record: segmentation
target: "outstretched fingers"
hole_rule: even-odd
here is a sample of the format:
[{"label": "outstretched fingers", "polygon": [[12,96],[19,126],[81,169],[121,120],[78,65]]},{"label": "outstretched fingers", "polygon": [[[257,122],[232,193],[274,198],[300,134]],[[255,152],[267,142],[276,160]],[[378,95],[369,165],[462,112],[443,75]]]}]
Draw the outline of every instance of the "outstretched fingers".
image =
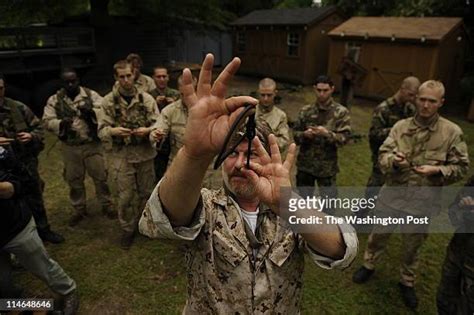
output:
[{"label": "outstretched fingers", "polygon": [[183,95],[184,103],[190,108],[196,104],[198,100],[198,98],[195,92],[194,86],[193,84],[192,75],[191,71],[187,68],[183,69],[182,85],[181,87]]},{"label": "outstretched fingers", "polygon": [[220,74],[214,83],[211,90],[211,94],[215,96],[220,98],[224,98],[226,94],[227,88],[230,81],[233,76],[239,68],[241,63],[240,59],[236,57],[228,64]]},{"label": "outstretched fingers", "polygon": [[256,152],[260,159],[263,165],[264,164],[265,165],[271,162],[271,158],[258,137],[256,137],[252,140],[252,144],[255,148]]},{"label": "outstretched fingers", "polygon": [[295,143],[291,143],[288,150],[285,161],[284,160],[283,167],[289,171],[290,171],[292,167],[294,164],[296,157],[296,145]]},{"label": "outstretched fingers", "polygon": [[282,164],[281,156],[276,137],[274,134],[270,134],[268,138],[269,142],[270,149],[271,155],[271,159],[272,163],[278,164]]},{"label": "outstretched fingers", "polygon": [[211,86],[212,76],[212,71],[213,67],[214,57],[212,54],[207,54],[204,60],[200,71],[199,78],[197,86],[197,97],[199,98],[210,95],[212,84]]}]

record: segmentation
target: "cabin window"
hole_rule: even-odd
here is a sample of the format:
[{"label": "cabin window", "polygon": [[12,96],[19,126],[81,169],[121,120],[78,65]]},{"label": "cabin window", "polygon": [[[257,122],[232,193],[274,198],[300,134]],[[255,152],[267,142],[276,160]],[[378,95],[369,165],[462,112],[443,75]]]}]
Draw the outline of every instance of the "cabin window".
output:
[{"label": "cabin window", "polygon": [[240,31],[238,32],[237,33],[237,47],[239,52],[244,52],[246,49],[246,36],[245,32],[241,31]]},{"label": "cabin window", "polygon": [[288,33],[287,39],[288,55],[289,56],[298,56],[299,54],[300,37],[298,33]]},{"label": "cabin window", "polygon": [[359,61],[361,46],[361,44],[356,42],[348,42],[346,43],[345,52],[345,56],[349,58],[351,60],[355,62],[357,62]]}]

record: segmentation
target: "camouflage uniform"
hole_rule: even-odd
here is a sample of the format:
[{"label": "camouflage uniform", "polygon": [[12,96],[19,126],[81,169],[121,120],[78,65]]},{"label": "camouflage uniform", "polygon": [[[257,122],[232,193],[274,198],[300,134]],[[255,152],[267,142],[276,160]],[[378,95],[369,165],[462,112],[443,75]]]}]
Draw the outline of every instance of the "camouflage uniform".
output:
[{"label": "camouflage uniform", "polygon": [[[154,169],[153,162],[156,152],[149,141],[148,137],[138,137],[133,135],[125,138],[110,135],[110,129],[114,127],[122,127],[132,129],[136,129],[140,127],[149,127],[155,123],[159,114],[156,103],[148,93],[136,93],[129,105],[118,92],[118,85],[115,85],[112,91],[104,97],[98,117],[98,134],[106,151],[111,180],[115,183],[118,191],[118,216],[122,229],[126,232],[132,232],[136,230],[136,226],[142,209],[153,188],[154,182]],[[138,192],[138,202],[137,206],[132,206],[132,201]]]},{"label": "camouflage uniform", "polygon": [[445,259],[443,264],[441,278],[437,293],[437,300],[438,314],[442,315],[455,314],[474,314],[474,215],[471,207],[464,208],[459,206],[460,200],[464,197],[474,197],[474,175],[467,182],[464,189],[459,193],[449,210],[452,223],[457,227],[456,231],[451,240],[448,246]]},{"label": "camouflage uniform", "polygon": [[[336,179],[336,175],[339,171],[337,159],[337,153],[338,147],[344,145],[347,141],[351,133],[350,118],[349,111],[345,107],[331,99],[326,105],[312,104],[303,107],[299,114],[298,118],[293,127],[294,132],[294,137],[296,144],[300,145],[300,150],[297,159],[297,186],[301,187],[306,186],[314,187],[314,182],[316,181],[320,190],[320,195],[332,198],[337,197]],[[329,130],[330,134],[329,137],[319,136],[312,140],[305,138],[303,134],[306,129],[311,126],[322,126]],[[299,192],[303,195],[310,195],[313,193],[307,192]],[[324,209],[330,213],[335,209]]]},{"label": "camouflage uniform", "polygon": [[402,119],[408,118],[415,115],[416,109],[414,105],[410,103],[400,104],[397,103],[394,97],[390,97],[376,107],[373,113],[371,126],[369,132],[369,139],[372,156],[372,173],[367,183],[367,187],[375,187],[371,192],[366,193],[366,197],[372,197],[378,193],[379,187],[383,186],[384,182],[384,177],[380,170],[378,163],[378,152],[380,147],[388,136],[391,129],[395,123]]},{"label": "camouflage uniform", "polygon": [[[155,90],[150,91],[150,93],[155,99],[155,101],[158,96],[164,96],[167,98],[173,98],[174,101],[177,101],[180,97],[180,92],[177,90],[167,87],[166,87],[164,91],[161,91],[157,88],[153,89]],[[157,104],[160,111],[160,112],[168,105],[170,104],[165,101]]]},{"label": "camouflage uniform", "polygon": [[[182,100],[178,100],[164,108],[164,109],[153,128],[160,130],[169,138],[170,145],[171,147],[169,156],[168,167],[170,166],[174,158],[183,145],[184,141],[184,134],[187,121],[188,113],[187,107],[182,102]],[[212,163],[207,170],[203,183],[203,186],[207,188],[216,188],[221,187],[222,183],[221,171],[213,169]]]},{"label": "camouflage uniform", "polygon": [[286,150],[290,142],[290,134],[287,119],[286,113],[282,110],[273,105],[271,108],[266,108],[258,104],[256,112],[256,119],[260,119],[266,122],[270,126],[272,133],[276,136],[278,145],[281,153],[283,154]]},{"label": "camouflage uniform", "polygon": [[139,74],[141,75],[135,81],[135,86],[139,92],[145,92],[149,93],[153,90],[156,89],[156,85],[153,79],[149,76],[143,74]]},{"label": "camouflage uniform", "polygon": [[[439,187],[450,184],[459,180],[466,174],[469,163],[466,143],[464,142],[462,130],[455,124],[441,117],[436,114],[429,125],[425,126],[420,125],[414,118],[407,118],[396,123],[379,151],[379,165],[386,177],[386,181],[379,194],[376,210],[377,216],[404,216],[408,214],[415,216],[429,216],[440,210],[440,201],[441,195],[437,189],[430,190],[424,189],[422,196],[415,187]],[[403,233],[403,256],[401,270],[401,283],[407,286],[414,286],[418,252],[419,249],[427,237],[428,225],[402,225],[401,229]],[[377,225],[369,236],[368,244],[364,256],[364,266],[368,269],[373,269],[379,257],[382,253],[392,232],[396,229],[396,225],[383,226]],[[412,168],[416,165],[434,165],[440,167],[440,175],[426,176],[416,173]],[[410,163],[409,167],[404,168],[394,167],[393,161],[395,156],[394,152],[403,152]],[[394,189],[389,187],[399,187]]]},{"label": "camouflage uniform", "polygon": [[23,144],[18,141],[14,141],[11,145],[16,158],[20,160],[26,168],[29,174],[36,183],[30,191],[25,197],[32,210],[35,221],[39,231],[45,231],[49,229],[49,225],[42,195],[44,188],[44,184],[38,172],[38,155],[44,146],[43,141],[43,131],[41,122],[25,104],[8,98],[4,98],[4,103],[0,107],[0,136],[10,138],[16,139],[19,132],[28,132],[32,134],[33,138],[29,143]]},{"label": "camouflage uniform", "polygon": [[200,201],[192,222],[186,227],[173,227],[163,210],[158,194],[159,184],[153,192],[146,206],[139,224],[140,232],[152,238],[176,239],[186,241],[186,259],[188,286],[187,302],[182,314],[298,314],[301,307],[301,291],[303,283],[304,256],[303,252],[307,252],[311,260],[325,269],[348,267],[356,255],[358,243],[356,235],[348,225],[340,226],[342,231],[349,229],[350,233],[343,233],[346,249],[343,259],[336,261],[319,255],[307,246],[301,235],[293,233],[286,224],[267,207],[260,205],[255,235],[242,217],[238,204],[222,189],[218,190],[202,189]]},{"label": "camouflage uniform", "polygon": [[[164,174],[166,170],[169,161],[169,157],[171,149],[169,138],[166,138],[160,146],[154,161],[156,179],[159,180]],[[180,98],[180,92],[177,90],[168,87],[167,86],[163,92],[157,88],[150,92],[150,93],[155,99],[159,96],[165,96],[166,98],[170,97],[176,101]],[[162,102],[156,102],[161,113],[165,107],[170,104],[166,99]]]},{"label": "camouflage uniform", "polygon": [[[95,111],[100,110],[100,106],[102,101],[102,97],[94,91],[80,87],[79,94],[72,100],[67,96],[66,91],[62,89],[48,99],[46,107],[44,108],[43,121],[46,129],[60,137],[62,144],[61,150],[64,164],[64,177],[68,184],[70,189],[70,197],[71,203],[77,213],[82,215],[86,215],[86,191],[84,183],[86,171],[93,180],[97,197],[101,204],[104,211],[107,212],[111,205],[111,201],[110,192],[107,183],[107,174],[104,162],[101,145],[97,135],[97,125]],[[67,118],[72,119],[71,127],[65,132],[60,127],[61,121]]]}]

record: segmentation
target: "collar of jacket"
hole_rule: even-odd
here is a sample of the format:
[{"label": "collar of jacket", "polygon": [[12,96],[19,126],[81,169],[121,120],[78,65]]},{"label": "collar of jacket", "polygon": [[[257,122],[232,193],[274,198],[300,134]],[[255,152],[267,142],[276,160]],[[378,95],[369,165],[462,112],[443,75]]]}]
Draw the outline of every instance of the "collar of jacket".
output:
[{"label": "collar of jacket", "polygon": [[321,104],[316,101],[315,104],[316,107],[321,110],[328,110],[332,107],[334,103],[334,99],[332,97],[328,99],[328,100],[325,104]]},{"label": "collar of jacket", "polygon": [[438,126],[439,118],[440,117],[438,113],[437,113],[432,117],[431,117],[427,125],[422,124],[416,120],[417,116],[418,115],[415,115],[412,121],[412,127],[414,127],[409,129],[419,129],[417,128],[423,129],[427,128],[431,131],[436,131]]},{"label": "collar of jacket", "polygon": [[273,109],[275,105],[273,104],[269,106],[267,106],[267,107],[260,104],[258,104],[257,107],[256,111],[263,114],[270,113]]}]

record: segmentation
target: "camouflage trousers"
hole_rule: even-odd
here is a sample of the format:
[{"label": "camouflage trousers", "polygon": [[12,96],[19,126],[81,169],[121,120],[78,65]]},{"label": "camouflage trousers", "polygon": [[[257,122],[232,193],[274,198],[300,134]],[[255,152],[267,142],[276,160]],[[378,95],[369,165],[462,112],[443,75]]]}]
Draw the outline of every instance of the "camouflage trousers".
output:
[{"label": "camouflage trousers", "polygon": [[133,232],[137,229],[138,221],[145,206],[146,202],[150,196],[155,184],[154,160],[152,159],[137,163],[131,163],[126,161],[126,157],[116,156],[110,156],[108,160],[110,164],[109,170],[111,179],[115,184],[117,190],[118,200],[118,217],[122,230],[126,232]]},{"label": "camouflage trousers", "polygon": [[[320,196],[326,196],[329,198],[337,198],[336,175],[329,177],[317,177],[311,174],[306,172],[298,171],[296,176],[296,180],[300,195],[304,198],[314,196],[314,191],[315,181],[318,186]],[[322,210],[328,214],[333,214],[335,211],[335,209],[330,208],[326,208]],[[300,189],[305,186],[307,188]]]},{"label": "camouflage trousers", "polygon": [[[379,192],[381,187],[383,186],[385,182],[385,178],[380,169],[378,165],[378,163],[373,163],[372,170],[372,172],[368,180],[367,185],[365,192],[365,197],[366,199],[370,199],[377,195],[378,195]],[[363,208],[358,211],[356,215],[359,217],[363,217],[367,216],[370,212],[368,208]]]},{"label": "camouflage trousers", "polygon": [[86,211],[86,191],[84,183],[86,172],[92,178],[95,188],[96,195],[102,207],[110,207],[111,203],[111,198],[109,188],[107,182],[107,172],[105,167],[101,145],[98,143],[91,143],[73,146],[62,143],[61,151],[64,165],[64,171],[63,175],[70,188],[70,197],[71,203],[76,212],[84,215]]},{"label": "camouflage trousers", "polygon": [[445,259],[443,265],[441,279],[437,292],[437,302],[438,314],[442,315],[455,314],[474,314],[474,239],[473,234],[455,234],[449,244],[447,250]]},{"label": "camouflage trousers", "polygon": [[[400,282],[407,286],[413,287],[415,282],[418,265],[418,258],[419,250],[427,238],[429,225],[404,224],[400,226],[400,232],[402,236],[402,253],[400,271]],[[389,239],[398,225],[392,224],[387,226],[379,225],[375,225],[369,237],[366,249],[364,253],[364,267],[371,270],[375,269],[375,266],[385,249]],[[378,202],[375,215],[378,217],[396,217],[405,216],[405,214],[384,205]]]}]

